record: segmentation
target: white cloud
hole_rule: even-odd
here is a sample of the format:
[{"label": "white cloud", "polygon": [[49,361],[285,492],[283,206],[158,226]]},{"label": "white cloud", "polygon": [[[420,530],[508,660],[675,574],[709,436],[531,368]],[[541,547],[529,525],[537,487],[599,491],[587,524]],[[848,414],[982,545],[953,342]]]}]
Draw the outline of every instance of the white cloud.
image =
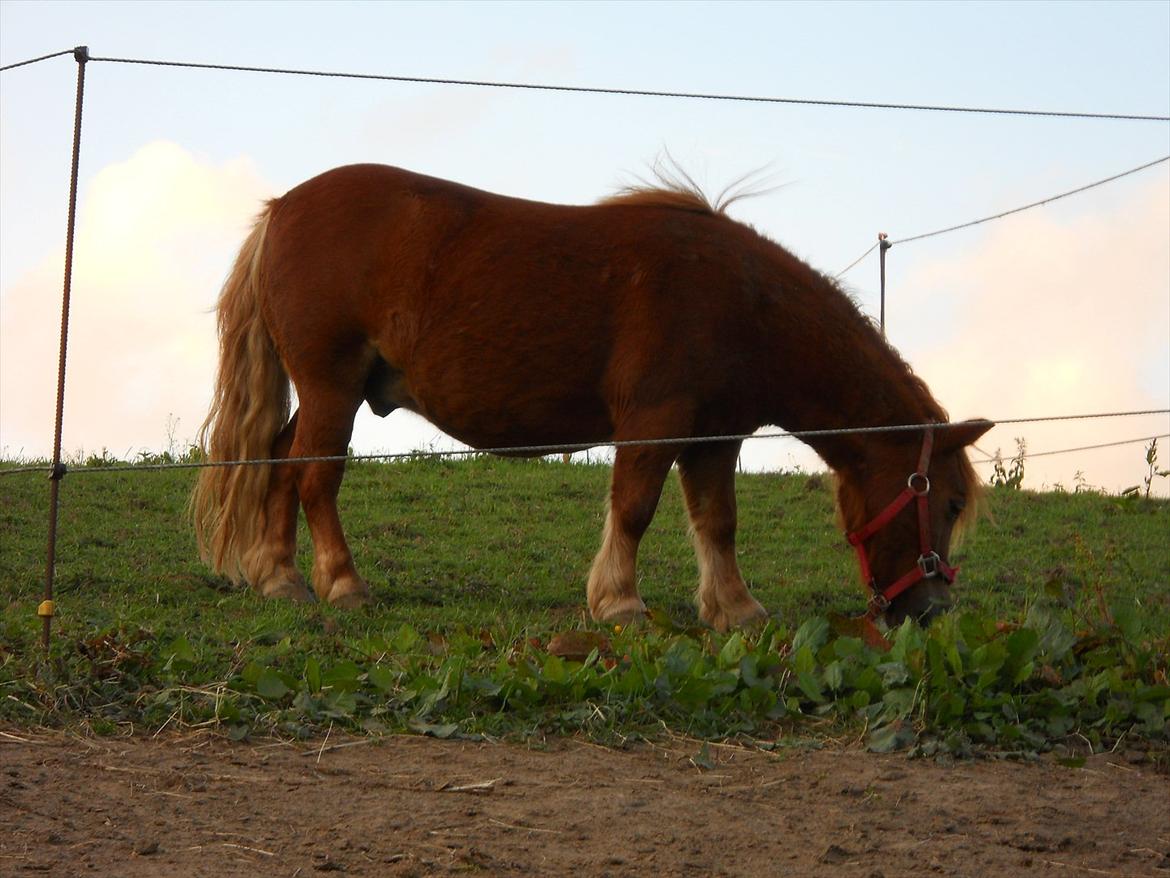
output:
[{"label": "white cloud", "polygon": [[[246,157],[214,165],[170,142],[152,142],[123,162],[102,169],[82,194],[75,251],[63,439],[66,454],[107,448],[116,455],[165,448],[170,428],[178,441],[192,438],[204,414],[213,377],[216,342],[212,306],[233,257],[269,189]],[[62,279],[62,246],[3,291],[0,301],[0,445],[4,456],[47,456],[51,453]]]},{"label": "white cloud", "polygon": [[[1049,209],[1030,211],[989,226],[987,234],[959,257],[919,264],[898,294],[899,312],[918,315],[929,333],[903,331],[908,355],[953,416],[1025,417],[1170,407],[1170,183],[1163,172],[1156,181],[1145,182],[1106,211],[1066,213]],[[1170,419],[1163,415],[1143,418],[1001,426],[979,442],[984,449],[1015,451],[1014,437],[1024,437],[1033,453],[1170,432]],[[1141,445],[1028,460],[1026,487],[1073,486],[1078,470],[1091,485],[1117,490],[1140,482],[1145,470]],[[1163,440],[1162,462],[1170,459]]]}]

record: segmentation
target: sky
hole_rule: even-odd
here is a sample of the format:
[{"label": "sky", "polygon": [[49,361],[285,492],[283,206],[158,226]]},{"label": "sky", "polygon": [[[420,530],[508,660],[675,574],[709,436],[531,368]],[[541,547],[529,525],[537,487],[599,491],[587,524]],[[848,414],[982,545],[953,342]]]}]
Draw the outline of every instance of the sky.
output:
[{"label": "sky", "polygon": [[[1170,124],[609,96],[182,69],[93,61],[87,65],[64,436],[68,456],[181,449],[193,439],[209,402],[216,348],[212,307],[232,259],[263,201],[328,168],[353,162],[383,162],[511,195],[563,203],[589,203],[642,174],[666,152],[711,192],[763,167],[777,188],[730,211],[826,273],[837,274],[885,232],[895,240],[1008,210],[1170,154]],[[669,91],[1152,115],[1170,115],[1170,4],[1166,3],[473,3],[0,3],[0,66],[85,44],[94,56]],[[1170,407],[1170,171],[1165,163],[1106,186],[972,229],[896,246],[887,253],[888,336],[955,418],[1011,419]],[[51,453],[68,177],[77,64],[67,56],[0,73],[0,458],[30,459]],[[1169,433],[1170,418],[1161,415],[1096,421],[1001,425],[982,439],[975,455],[1016,452],[1018,438],[1033,453]],[[1089,486],[1115,491],[1141,483],[1147,471],[1142,444],[1027,460],[1027,488]],[[361,411],[351,446],[364,453],[453,447],[433,426],[403,411],[383,420]],[[792,439],[746,442],[742,462],[747,469],[817,469],[816,456]],[[841,278],[868,314],[878,314],[878,258],[873,254]],[[1170,464],[1170,442],[1161,441],[1160,463]]]}]

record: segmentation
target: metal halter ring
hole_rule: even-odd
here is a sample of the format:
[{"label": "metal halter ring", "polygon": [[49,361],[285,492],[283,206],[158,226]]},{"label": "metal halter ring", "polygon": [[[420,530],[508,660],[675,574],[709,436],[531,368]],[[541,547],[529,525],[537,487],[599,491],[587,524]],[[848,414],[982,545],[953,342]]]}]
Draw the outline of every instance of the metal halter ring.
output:
[{"label": "metal halter ring", "polygon": [[[907,480],[907,486],[916,496],[921,497],[928,495],[930,491],[930,482],[927,474],[915,472],[910,475]],[[917,490],[914,483],[916,479],[921,479],[925,486],[922,490]]]},{"label": "metal halter ring", "polygon": [[917,563],[925,579],[938,576],[940,571],[941,558],[936,552],[932,551],[928,554],[923,554],[917,559]]}]

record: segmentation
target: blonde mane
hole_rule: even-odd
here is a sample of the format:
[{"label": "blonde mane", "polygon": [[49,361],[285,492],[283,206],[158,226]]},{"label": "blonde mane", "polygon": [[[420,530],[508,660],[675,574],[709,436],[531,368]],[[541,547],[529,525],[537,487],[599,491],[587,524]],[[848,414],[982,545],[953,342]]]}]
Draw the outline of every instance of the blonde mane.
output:
[{"label": "blonde mane", "polygon": [[708,214],[721,214],[724,210],[709,202],[704,193],[698,190],[680,189],[649,185],[628,186],[615,193],[602,199],[598,203],[602,205],[618,205],[664,207]]},{"label": "blonde mane", "polygon": [[761,169],[756,169],[734,180],[712,200],[697,182],[667,154],[666,159],[656,161],[651,169],[652,180],[637,178],[635,182],[621,187],[618,191],[599,200],[598,204],[662,207],[712,215],[725,215],[729,207],[739,200],[767,194],[777,187],[760,186]]}]

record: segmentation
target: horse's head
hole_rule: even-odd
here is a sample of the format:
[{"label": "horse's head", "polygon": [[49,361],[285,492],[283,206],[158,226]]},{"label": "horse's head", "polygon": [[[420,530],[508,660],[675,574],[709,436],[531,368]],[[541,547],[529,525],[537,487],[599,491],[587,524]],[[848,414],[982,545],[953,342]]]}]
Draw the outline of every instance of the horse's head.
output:
[{"label": "horse's head", "polygon": [[970,421],[952,426],[943,424],[924,433],[890,433],[867,442],[860,456],[840,473],[838,501],[848,538],[857,551],[863,582],[870,589],[869,618],[883,616],[889,625],[898,625],[908,616],[924,624],[951,605],[950,587],[958,570],[950,566],[949,556],[952,540],[975,513],[981,493],[980,484],[966,455],[966,448],[994,425],[988,421]]}]

